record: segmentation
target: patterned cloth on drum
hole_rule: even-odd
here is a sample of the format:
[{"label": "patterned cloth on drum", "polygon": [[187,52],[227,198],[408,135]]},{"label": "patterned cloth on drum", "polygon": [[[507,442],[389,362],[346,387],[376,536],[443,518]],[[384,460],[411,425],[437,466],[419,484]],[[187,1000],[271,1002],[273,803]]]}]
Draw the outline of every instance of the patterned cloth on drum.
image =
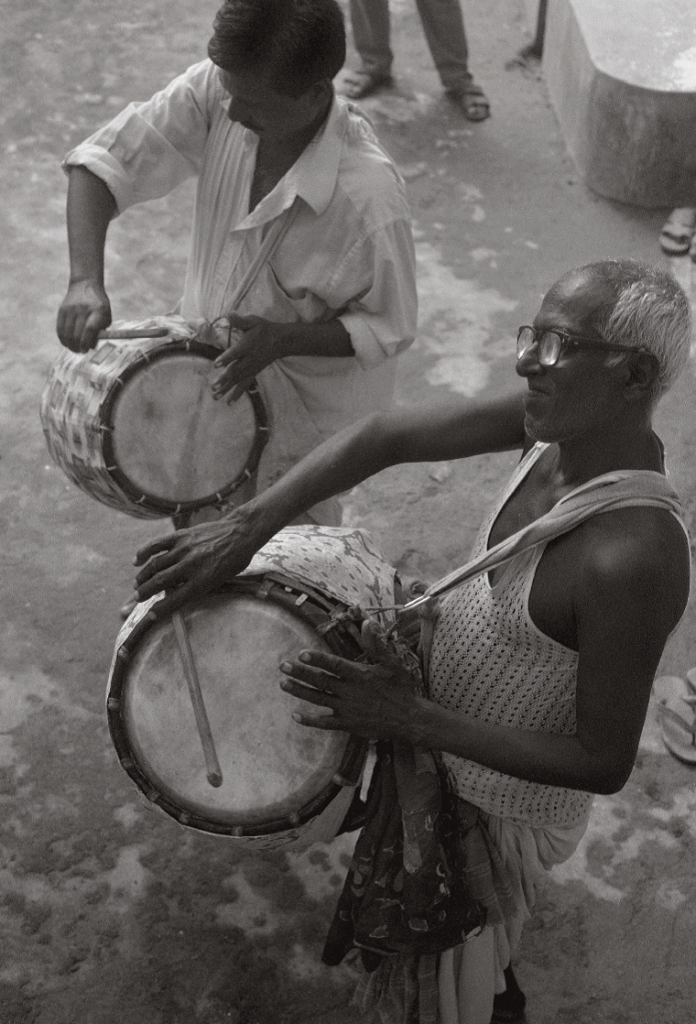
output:
[{"label": "patterned cloth on drum", "polygon": [[[254,474],[269,433],[265,408],[256,388],[251,388],[234,404],[214,400],[210,385],[214,373],[213,362],[226,343],[226,330],[219,336],[215,326],[202,321],[188,322],[176,315],[114,322],[96,348],[84,354],[63,350],[50,371],[41,401],[41,419],[50,455],[67,476],[92,498],[137,518],[159,518],[221,502]],[[151,331],[160,331],[160,336],[146,336]]]},{"label": "patterned cloth on drum", "polygon": [[335,837],[353,800],[368,745],[341,732],[308,729],[291,719],[295,706],[317,710],[281,691],[280,661],[296,658],[302,648],[313,648],[354,660],[365,657],[359,634],[364,609],[388,608],[376,618],[386,628],[393,620],[395,572],[361,530],[298,525],[282,531],[257,553],[247,570],[223,591],[182,610],[223,777],[221,787],[209,785],[185,675],[171,619],[157,620],[151,612],[160,595],[138,605],[118,634],[106,697],[109,729],[123,769],[152,804],[186,827],[229,838],[257,850],[303,846]]},{"label": "patterned cloth on drum", "polygon": [[[262,574],[272,570],[291,575],[350,607],[356,605],[363,609],[393,607],[395,570],[384,558],[365,531],[349,528],[336,528],[306,525],[284,528],[257,553],[241,576]],[[384,612],[384,622],[394,621],[394,611]]]}]

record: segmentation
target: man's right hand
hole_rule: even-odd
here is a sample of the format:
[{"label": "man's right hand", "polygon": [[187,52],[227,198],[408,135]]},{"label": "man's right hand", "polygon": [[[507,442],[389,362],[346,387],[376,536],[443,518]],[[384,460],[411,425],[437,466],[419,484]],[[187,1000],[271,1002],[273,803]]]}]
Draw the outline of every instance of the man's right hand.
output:
[{"label": "man's right hand", "polygon": [[67,294],[60,307],[57,319],[57,331],[61,344],[74,352],[86,352],[95,347],[99,333],[110,325],[112,319],[109,299],[103,287],[92,280],[82,280],[70,284]]},{"label": "man's right hand", "polygon": [[143,602],[161,591],[166,591],[166,596],[154,609],[157,615],[169,614],[185,603],[194,602],[217,591],[247,567],[256,552],[274,532],[260,534],[254,527],[252,502],[235,509],[222,519],[179,530],[149,543],[138,550],[134,565],[141,567],[136,577],[135,586],[139,601]]}]

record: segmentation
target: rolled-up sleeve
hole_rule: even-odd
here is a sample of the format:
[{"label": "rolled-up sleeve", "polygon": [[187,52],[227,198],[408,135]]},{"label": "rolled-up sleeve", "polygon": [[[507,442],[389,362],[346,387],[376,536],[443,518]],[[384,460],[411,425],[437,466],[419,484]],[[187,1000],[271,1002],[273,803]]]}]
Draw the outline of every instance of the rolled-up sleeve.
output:
[{"label": "rolled-up sleeve", "polygon": [[72,166],[83,166],[102,180],[112,192],[119,212],[139,202],[162,197],[183,181],[199,173],[203,159],[210,123],[211,104],[219,101],[221,94],[216,70],[209,60],[194,65],[146,102],[130,104],[113,120],[67,154],[63,162],[66,173]]},{"label": "rolled-up sleeve", "polygon": [[402,220],[397,220],[379,229],[355,245],[338,271],[344,281],[365,279],[366,272],[370,278],[364,289],[347,303],[347,310],[338,317],[350,335],[356,358],[363,369],[374,367],[407,348],[415,338],[417,323],[417,305],[415,252],[410,224]]}]

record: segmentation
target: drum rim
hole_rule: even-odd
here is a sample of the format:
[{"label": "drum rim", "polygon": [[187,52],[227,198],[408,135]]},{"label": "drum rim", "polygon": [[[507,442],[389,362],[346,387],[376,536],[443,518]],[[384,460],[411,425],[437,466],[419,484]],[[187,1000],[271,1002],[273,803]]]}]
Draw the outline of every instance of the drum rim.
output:
[{"label": "drum rim", "polygon": [[[211,820],[199,814],[187,811],[156,787],[140,766],[130,745],[124,721],[122,696],[132,653],[148,631],[161,621],[152,610],[137,623],[116,652],[107,695],[107,722],[111,739],[121,766],[141,793],[154,805],[183,826],[210,834],[235,838],[273,837],[305,825],[324,811],[355,775],[355,785],[367,751],[368,741],[350,734],[341,763],[330,782],[298,811],[279,818],[252,825],[238,825]],[[267,572],[257,576],[239,577],[217,591],[216,596],[231,593],[248,594],[275,602],[320,630],[322,637],[336,655],[352,660],[363,653],[355,620],[339,621],[334,614],[336,607],[347,608],[342,602],[332,601],[319,591],[301,581],[277,572]],[[304,599],[298,604],[298,596]]]},{"label": "drum rim", "polygon": [[113,437],[115,404],[124,386],[145,364],[152,364],[173,354],[190,354],[213,360],[219,356],[221,351],[218,347],[192,339],[167,340],[161,345],[140,354],[109,387],[102,404],[100,429],[103,441],[103,454],[106,471],[130,501],[137,506],[165,516],[193,511],[203,507],[219,505],[251,477],[257,468],[263,451],[269,439],[268,417],[266,408],[255,380],[244,389],[250,400],[256,426],[255,437],[245,465],[238,475],[232,481],[216,492],[191,501],[175,502],[147,492],[136,486],[120,468],[116,461]]}]

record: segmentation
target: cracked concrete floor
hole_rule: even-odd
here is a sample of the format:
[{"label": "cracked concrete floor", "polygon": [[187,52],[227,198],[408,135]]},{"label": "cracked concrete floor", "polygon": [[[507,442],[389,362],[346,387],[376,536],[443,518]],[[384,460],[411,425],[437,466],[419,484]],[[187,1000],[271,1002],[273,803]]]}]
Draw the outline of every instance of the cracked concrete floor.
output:
[{"label": "cracked concrete floor", "polygon": [[[216,3],[142,0],[6,0],[3,10],[0,199],[2,287],[0,329],[0,529],[2,534],[0,704],[0,1024],[296,1024],[352,1024],[350,969],[324,970],[317,961],[350,850],[350,838],[300,853],[245,854],[228,842],[187,832],[146,809],[117,763],[106,729],[103,692],[118,625],[117,610],[130,586],[133,550],[163,526],[129,519],[99,505],[75,489],[48,460],[36,411],[43,382],[58,346],[52,328],[67,278],[60,155],[132,99],[144,98],[203,53]],[[408,179],[417,241],[421,311],[419,339],[400,364],[399,401],[409,402],[503,388],[511,378],[513,330],[532,316],[541,295],[561,270],[598,258],[625,254],[659,262],[657,236],[665,211],[634,210],[601,200],[585,189],[566,154],[538,69],[504,67],[527,38],[522,0],[494,0],[466,11],[474,70],[492,99],[493,118],[470,126],[443,100],[412,5],[401,0],[393,6],[397,89],[364,102],[378,131]],[[649,720],[634,774],[622,794],[598,799],[590,830],[574,858],[554,874],[523,943],[518,972],[529,997],[529,1024],[692,1024],[696,1002],[694,977],[696,802],[695,771],[670,758]],[[347,497],[347,521],[363,525],[397,567],[433,577],[463,560],[483,509],[510,468],[512,456],[497,456],[449,466],[410,466],[382,474]],[[185,186],[168,199],[128,212],[110,231],[108,278],[116,318],[163,312],[176,302],[183,275],[192,192]],[[693,423],[694,378],[692,368],[660,411],[659,425],[690,520],[694,521]],[[680,675],[695,664],[693,607],[665,655],[662,671]],[[694,265],[673,260],[673,271],[693,294]]]}]

